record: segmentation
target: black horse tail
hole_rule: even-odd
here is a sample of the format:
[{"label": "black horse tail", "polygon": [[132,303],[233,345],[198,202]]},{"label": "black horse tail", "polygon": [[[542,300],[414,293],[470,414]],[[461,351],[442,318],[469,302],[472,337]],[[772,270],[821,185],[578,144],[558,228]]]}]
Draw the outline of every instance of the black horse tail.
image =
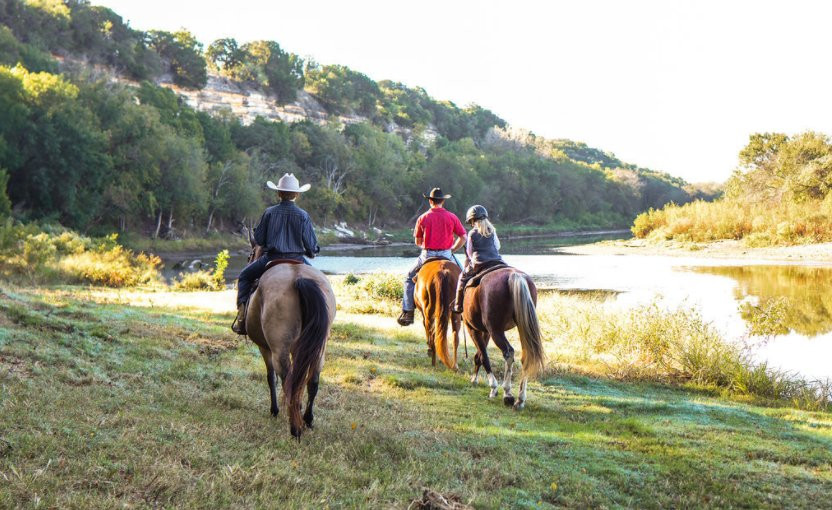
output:
[{"label": "black horse tail", "polygon": [[301,400],[304,388],[312,377],[319,371],[329,329],[329,318],[328,307],[323,292],[316,281],[306,278],[298,278],[295,283],[299,297],[301,316],[301,331],[300,335],[291,348],[292,361],[287,375],[284,382],[284,393],[287,401],[290,424],[294,435],[299,436],[303,429],[304,425],[301,414]]},{"label": "black horse tail", "polygon": [[544,369],[545,361],[545,355],[542,344],[541,335],[534,302],[525,275],[514,271],[508,278],[508,282],[514,305],[514,320],[517,326],[522,348],[522,355],[521,360],[524,375],[531,378]]}]

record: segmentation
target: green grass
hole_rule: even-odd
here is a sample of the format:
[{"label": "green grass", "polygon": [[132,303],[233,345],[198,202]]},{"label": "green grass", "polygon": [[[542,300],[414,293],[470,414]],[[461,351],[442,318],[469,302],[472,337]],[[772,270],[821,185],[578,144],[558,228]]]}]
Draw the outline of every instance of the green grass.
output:
[{"label": "green grass", "polygon": [[[468,384],[471,360],[461,359],[462,374],[430,366],[420,328],[397,328],[391,315],[353,312],[361,308],[345,285],[336,284],[339,306],[317,403],[316,427],[297,442],[291,438],[283,411],[277,420],[269,416],[264,366],[255,346],[229,332],[233,303],[232,293],[185,294],[159,290],[131,291],[74,288],[32,289],[7,287],[0,296],[0,507],[277,507],[282,508],[339,507],[404,508],[427,487],[482,508],[540,507],[815,507],[825,505],[832,488],[832,414],[746,404],[715,396],[713,392],[646,383],[628,383],[558,371],[531,385],[527,409],[518,413],[487,397],[487,388]],[[503,370],[499,354],[491,348],[497,371]]]}]

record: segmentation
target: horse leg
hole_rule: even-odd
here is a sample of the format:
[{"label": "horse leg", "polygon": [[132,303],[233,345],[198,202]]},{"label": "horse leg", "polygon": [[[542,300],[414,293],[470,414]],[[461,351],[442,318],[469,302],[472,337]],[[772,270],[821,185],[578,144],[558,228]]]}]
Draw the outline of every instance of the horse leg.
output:
[{"label": "horse leg", "polygon": [[270,414],[275,417],[278,416],[279,411],[276,390],[276,375],[272,358],[271,352],[263,347],[259,347],[260,351],[265,363],[267,371],[267,382],[269,387],[270,399]]},{"label": "horse leg", "polygon": [[470,382],[474,385],[478,385],[479,370],[483,363],[482,358],[482,353],[483,349],[481,349],[480,344],[478,340],[478,333],[474,329],[470,327],[466,323],[465,327],[467,328],[468,332],[471,337],[477,351],[474,356],[474,371]]},{"label": "horse leg", "polygon": [[423,322],[426,334],[427,340],[427,344],[428,348],[427,353],[432,362],[432,364],[435,368],[436,363],[436,359],[435,342],[433,332],[433,328],[430,320],[428,314],[423,312]]},{"label": "horse leg", "polygon": [[489,357],[487,353],[487,347],[490,337],[489,333],[483,332],[477,332],[474,336],[474,340],[477,345],[478,352],[480,355],[483,368],[485,369],[488,382],[490,389],[489,398],[494,398],[498,392],[498,383],[496,378],[493,373]]},{"label": "horse leg", "polygon": [[453,358],[453,362],[454,372],[459,370],[458,364],[458,360],[457,356],[458,352],[460,326],[460,319],[452,317],[452,326],[454,346]]},{"label": "horse leg", "polygon": [[314,418],[313,413],[313,406],[315,398],[319,388],[320,372],[316,371],[307,384],[308,401],[306,410],[303,416],[303,420],[308,428],[312,429],[313,427],[312,423]]},{"label": "horse leg", "polygon": [[514,405],[514,410],[519,410],[523,409],[526,399],[527,385],[528,379],[524,372],[522,374],[519,391],[517,400]]},{"label": "horse leg", "polygon": [[512,393],[512,371],[514,359],[514,351],[507,339],[504,332],[500,331],[495,331],[493,334],[495,344],[502,351],[505,362],[505,370],[503,386],[504,392],[504,404],[508,406],[515,404],[515,399]]}]

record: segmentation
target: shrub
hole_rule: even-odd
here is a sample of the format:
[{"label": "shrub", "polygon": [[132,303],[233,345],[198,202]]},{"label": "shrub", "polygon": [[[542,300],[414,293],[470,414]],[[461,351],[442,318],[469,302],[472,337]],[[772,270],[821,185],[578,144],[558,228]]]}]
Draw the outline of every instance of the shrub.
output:
[{"label": "shrub", "polygon": [[150,283],[159,280],[158,268],[162,261],[156,256],[141,254],[135,255],[118,244],[117,233],[101,239],[90,238],[60,227],[16,224],[10,220],[0,227],[0,268],[5,278],[13,279],[25,276],[32,283],[83,283],[119,287]]},{"label": "shrub", "polygon": [[401,276],[396,274],[379,272],[366,275],[362,277],[356,286],[361,292],[368,297],[377,299],[400,300],[403,294],[403,284]]},{"label": "shrub", "polygon": [[215,262],[215,269],[212,271],[201,270],[193,272],[182,272],[173,282],[174,289],[184,291],[210,290],[217,291],[226,289],[225,276],[225,271],[227,267],[229,259],[229,254],[228,250],[222,250],[217,255]]}]

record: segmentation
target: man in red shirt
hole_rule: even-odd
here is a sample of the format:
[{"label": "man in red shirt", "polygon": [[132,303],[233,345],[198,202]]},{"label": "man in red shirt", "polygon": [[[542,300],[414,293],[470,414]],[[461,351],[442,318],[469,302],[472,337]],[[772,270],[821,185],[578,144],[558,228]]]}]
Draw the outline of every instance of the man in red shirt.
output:
[{"label": "man in red shirt", "polygon": [[458,217],[451,212],[444,209],[444,201],[452,195],[444,195],[440,188],[433,188],[429,195],[422,195],[430,201],[431,209],[418,218],[414,231],[415,244],[423,249],[415,265],[408,274],[404,283],[403,311],[397,320],[400,325],[405,326],[414,323],[414,291],[415,287],[414,278],[427,258],[441,257],[453,260],[453,252],[465,244],[466,240],[466,231]]}]

